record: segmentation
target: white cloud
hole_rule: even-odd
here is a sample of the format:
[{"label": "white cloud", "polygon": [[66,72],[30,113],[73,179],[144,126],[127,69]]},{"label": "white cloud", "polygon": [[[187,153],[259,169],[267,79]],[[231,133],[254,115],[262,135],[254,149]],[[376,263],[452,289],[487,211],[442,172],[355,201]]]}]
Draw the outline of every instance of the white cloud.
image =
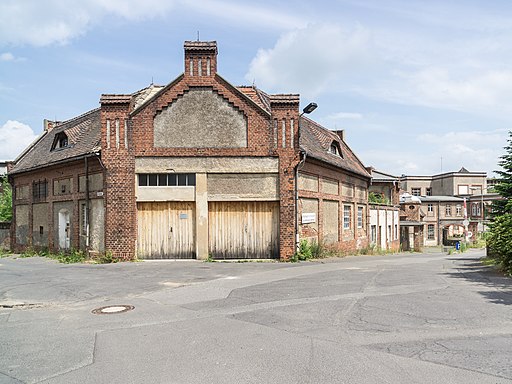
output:
[{"label": "white cloud", "polygon": [[408,73],[404,72],[398,73],[395,79],[390,78],[384,83],[373,89],[360,90],[370,96],[401,103],[476,113],[490,114],[503,113],[512,117],[512,107],[509,102],[512,97],[512,71],[487,69],[481,70],[477,73],[457,74],[455,70],[431,67]]},{"label": "white cloud", "polygon": [[5,52],[0,54],[0,62],[16,62],[25,61],[26,59],[21,57],[17,57],[15,56],[10,52]]},{"label": "white cloud", "polygon": [[14,61],[15,59],[14,55],[13,54],[9,52],[5,52],[5,53],[0,54],[0,61]]},{"label": "white cloud", "polygon": [[349,30],[335,24],[322,24],[311,24],[304,28],[293,30],[282,35],[271,49],[260,49],[251,63],[246,79],[251,82],[255,80],[259,87],[273,91],[301,92],[307,97],[312,97],[328,89],[332,89],[333,81],[343,79],[348,81],[362,72],[370,64],[372,55],[371,48],[371,36],[369,31],[359,26]]},{"label": "white cloud", "polygon": [[36,135],[30,126],[14,120],[8,120],[4,125],[0,127],[0,159],[5,160],[13,160],[31,143],[36,139]]},{"label": "white cloud", "polygon": [[69,2],[69,0],[1,0],[0,5],[0,45],[25,45],[44,46],[52,44],[66,44],[74,39],[83,35],[96,25],[102,22],[110,23],[115,17],[134,22],[163,17],[171,14],[171,10],[184,11],[193,17],[199,13],[208,15],[209,20],[213,18],[227,20],[231,24],[248,25],[281,30],[305,25],[305,21],[301,18],[292,15],[287,8],[280,10],[275,7],[268,7],[223,0],[196,1],[185,0],[85,0]]},{"label": "white cloud", "polygon": [[56,43],[65,44],[77,37],[82,35],[93,25],[110,15],[132,20],[139,20],[161,16],[174,6],[175,0],[146,0],[142,1],[136,0],[83,0],[70,3],[66,0],[48,0],[44,1],[36,0],[1,0],[0,5],[0,45],[20,45],[27,44],[37,46],[43,46]]}]

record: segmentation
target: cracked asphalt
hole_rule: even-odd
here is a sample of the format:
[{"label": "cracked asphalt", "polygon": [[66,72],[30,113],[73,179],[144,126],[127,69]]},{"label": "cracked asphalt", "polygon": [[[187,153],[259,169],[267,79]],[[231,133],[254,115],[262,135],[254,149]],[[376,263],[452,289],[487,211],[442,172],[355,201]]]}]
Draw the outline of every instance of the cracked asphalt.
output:
[{"label": "cracked asphalt", "polygon": [[[463,254],[449,255],[438,253],[351,257],[293,264],[285,263],[208,263],[196,261],[161,261],[104,265],[62,265],[46,258],[0,258],[0,383],[224,383],[444,383],[512,383],[512,281],[479,263],[484,251],[472,250]],[[95,315],[91,310],[110,305],[132,305],[135,309],[122,313]]]}]

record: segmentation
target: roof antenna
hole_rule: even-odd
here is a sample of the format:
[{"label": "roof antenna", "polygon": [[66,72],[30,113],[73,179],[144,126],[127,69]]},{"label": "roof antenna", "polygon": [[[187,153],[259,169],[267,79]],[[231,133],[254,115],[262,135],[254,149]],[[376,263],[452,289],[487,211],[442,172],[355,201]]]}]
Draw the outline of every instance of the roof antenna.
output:
[{"label": "roof antenna", "polygon": [[199,43],[200,39],[200,33],[198,29],[197,34],[197,40]]},{"label": "roof antenna", "polygon": [[152,75],[151,81],[151,85],[155,84],[154,83],[153,77]]}]

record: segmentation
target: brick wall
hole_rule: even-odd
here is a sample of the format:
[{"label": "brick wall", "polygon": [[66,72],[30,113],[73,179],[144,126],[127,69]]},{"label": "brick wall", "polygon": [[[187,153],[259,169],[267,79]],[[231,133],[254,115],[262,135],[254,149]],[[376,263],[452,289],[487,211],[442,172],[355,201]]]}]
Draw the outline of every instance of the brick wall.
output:
[{"label": "brick wall", "polygon": [[[56,239],[58,229],[54,223],[54,216],[58,213],[53,211],[54,204],[65,202],[71,202],[73,207],[72,212],[70,212],[71,220],[70,224],[72,229],[71,234],[71,248],[80,249],[79,236],[80,221],[79,200],[85,200],[86,196],[85,191],[79,191],[79,177],[85,175],[85,160],[77,160],[63,165],[44,168],[40,170],[13,175],[13,218],[11,236],[12,249],[15,251],[21,251],[27,248],[44,248],[48,247],[51,251],[58,251],[59,245]],[[47,215],[46,226],[43,225],[43,231],[47,240],[47,245],[37,245],[33,238],[34,209],[33,208],[34,204],[47,204]],[[26,244],[20,244],[17,240],[15,235],[16,231],[16,210],[18,206],[28,206],[28,228]],[[72,181],[72,190],[68,193],[55,195],[53,186],[55,181],[70,178]],[[33,186],[33,182],[43,181],[47,181],[47,194],[46,198],[38,199],[34,199],[32,190]],[[103,168],[97,158],[93,157],[88,159],[89,174],[98,173],[103,172]],[[17,193],[18,188],[28,186],[28,191],[22,199],[18,198]],[[89,198],[98,198],[98,191],[90,192]]]},{"label": "brick wall", "polygon": [[[318,230],[313,229],[311,225],[300,223],[300,238],[317,237],[319,242],[324,242],[324,222],[323,218],[324,212],[323,200],[337,201],[339,210],[338,215],[339,220],[338,235],[338,242],[331,244],[332,247],[343,253],[350,253],[369,245],[368,232],[368,228],[369,214],[367,196],[368,184],[368,180],[357,175],[346,172],[342,172],[337,168],[326,165],[315,160],[306,158],[304,166],[300,168],[300,174],[313,177],[318,177],[318,187],[316,191],[312,190],[299,189],[299,198],[313,199],[318,200],[318,214],[316,226]],[[355,187],[363,188],[365,192],[365,197],[359,196],[354,192],[351,197],[342,195],[342,183],[353,185]],[[347,204],[352,206],[351,230],[343,230],[343,206]],[[322,190],[322,181],[327,179],[331,185],[333,181],[338,181],[338,194],[328,193]],[[357,206],[364,206],[363,228],[357,228]],[[298,214],[300,219],[303,212],[303,207],[299,204]]]},{"label": "brick wall", "polygon": [[133,123],[129,119],[129,101],[123,100],[105,101],[102,97],[101,112],[101,120],[102,160],[106,168],[105,183],[105,248],[107,252],[111,252],[114,257],[125,259],[133,259],[135,255],[135,249],[137,229],[136,224],[135,176],[135,163],[132,133]]}]

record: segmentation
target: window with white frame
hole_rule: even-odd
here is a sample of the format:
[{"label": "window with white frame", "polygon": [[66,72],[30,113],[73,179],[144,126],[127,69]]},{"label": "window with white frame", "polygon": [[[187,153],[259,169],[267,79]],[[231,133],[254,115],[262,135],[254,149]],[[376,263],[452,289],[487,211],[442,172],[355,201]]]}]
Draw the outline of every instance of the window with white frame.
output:
[{"label": "window with white frame", "polygon": [[357,218],[357,227],[359,228],[363,228],[363,207],[358,207]]},{"label": "window with white frame", "polygon": [[343,218],[343,228],[346,229],[350,229],[351,227],[351,206],[349,205],[344,205]]},{"label": "window with white frame", "polygon": [[427,187],[426,190],[426,196],[432,196],[432,189],[431,187]]},{"label": "window with white frame", "polygon": [[427,206],[427,211],[431,213],[433,213],[434,209],[433,208],[433,204],[429,203]]},{"label": "window with white frame", "polygon": [[434,240],[435,238],[435,228],[434,224],[428,224],[427,233],[427,238],[430,240]]},{"label": "window with white frame", "polygon": [[447,206],[446,204],[445,211],[445,216],[451,216],[452,214],[451,206],[449,203]]},{"label": "window with white frame", "polygon": [[421,188],[411,188],[411,195],[416,196],[421,196]]},{"label": "window with white frame", "polygon": [[462,209],[461,205],[457,205],[456,208],[456,216],[461,216],[462,214]]},{"label": "window with white frame", "polygon": [[458,195],[465,195],[469,194],[469,186],[467,185],[458,185]]}]

